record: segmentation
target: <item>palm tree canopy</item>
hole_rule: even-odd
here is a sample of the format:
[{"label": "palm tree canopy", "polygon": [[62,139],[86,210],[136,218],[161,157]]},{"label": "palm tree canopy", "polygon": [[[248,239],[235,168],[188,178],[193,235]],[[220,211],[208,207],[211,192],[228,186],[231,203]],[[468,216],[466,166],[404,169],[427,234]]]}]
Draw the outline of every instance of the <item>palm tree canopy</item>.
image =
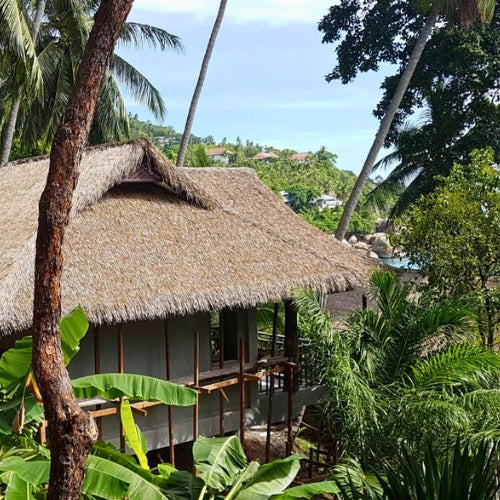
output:
[{"label": "palm tree canopy", "polygon": [[[59,0],[49,0],[47,4],[38,39],[35,58],[40,67],[40,72],[43,77],[43,92],[34,93],[28,81],[22,86],[11,77],[9,64],[0,64],[0,86],[8,102],[14,100],[21,90],[23,97],[17,126],[24,148],[47,147],[61,118],[75,81],[76,71],[92,26],[92,15],[98,2],[90,0],[82,2],[67,2]],[[129,132],[128,118],[120,87],[125,88],[133,98],[150,109],[158,120],[164,119],[166,106],[159,92],[145,76],[115,53],[111,56],[109,68],[101,94],[95,120],[90,138],[93,143],[126,138]],[[149,46],[163,50],[184,51],[179,38],[162,29],[138,23],[126,23],[122,30],[120,40],[122,46],[135,47]],[[30,10],[18,10],[21,21],[28,27],[31,21]],[[4,117],[9,113],[10,107],[5,102],[1,113]],[[0,0],[0,7],[6,12],[8,0]],[[25,71],[16,72],[25,80]],[[0,127],[3,121],[0,117]]]}]

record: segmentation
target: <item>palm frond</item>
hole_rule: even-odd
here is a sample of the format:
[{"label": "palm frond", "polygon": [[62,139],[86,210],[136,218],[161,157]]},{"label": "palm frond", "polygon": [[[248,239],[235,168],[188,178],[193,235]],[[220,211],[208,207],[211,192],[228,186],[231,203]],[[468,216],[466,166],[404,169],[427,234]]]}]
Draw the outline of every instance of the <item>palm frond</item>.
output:
[{"label": "palm frond", "polygon": [[413,386],[421,391],[436,391],[463,394],[467,391],[482,388],[489,388],[492,382],[498,383],[500,372],[500,355],[485,348],[464,343],[451,346],[444,351],[433,355],[427,359],[418,361],[413,370]]},{"label": "palm frond", "polygon": [[57,24],[64,26],[64,31],[65,43],[73,47],[72,52],[77,53],[83,53],[86,44],[93,24],[92,20],[89,16],[89,12],[88,5],[84,2],[80,0],[51,0],[50,5],[50,14],[57,20]]},{"label": "palm frond", "polygon": [[146,105],[158,120],[163,120],[166,113],[166,107],[159,91],[149,81],[145,76],[123,59],[114,53],[110,62],[110,70],[125,87],[130,94],[140,103]]},{"label": "palm frond", "polygon": [[18,57],[23,59],[35,57],[35,50],[29,27],[20,8],[17,0],[0,0],[0,15],[2,30],[6,31],[8,35],[7,39],[8,43],[8,47],[2,47],[3,50],[12,50]]},{"label": "palm frond", "polygon": [[117,140],[122,140],[130,135],[130,127],[125,105],[119,89],[111,73],[108,71],[105,77],[101,91],[89,140],[91,144],[95,144]]},{"label": "palm frond", "polygon": [[126,22],[123,27],[118,42],[126,46],[135,47],[141,47],[146,44],[151,47],[159,49],[163,51],[172,50],[180,53],[184,53],[184,48],[179,37],[168,32],[160,28],[148,25],[132,22]]}]

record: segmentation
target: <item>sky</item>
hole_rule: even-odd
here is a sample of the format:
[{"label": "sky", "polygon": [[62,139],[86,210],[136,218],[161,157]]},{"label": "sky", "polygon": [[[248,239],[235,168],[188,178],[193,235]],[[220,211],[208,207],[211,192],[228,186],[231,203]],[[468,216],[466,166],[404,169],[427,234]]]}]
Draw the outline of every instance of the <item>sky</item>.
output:
[{"label": "sky", "polygon": [[[379,123],[371,114],[381,96],[380,85],[385,75],[379,72],[363,75],[349,85],[325,81],[324,77],[335,65],[334,45],[322,45],[317,25],[335,0],[229,0],[204,85],[192,131],[195,135],[203,137],[211,135],[218,141],[225,137],[232,143],[238,137],[261,144],[300,151],[317,151],[322,145],[338,155],[337,166],[345,170],[359,172]],[[185,49],[185,54],[155,51],[145,47],[133,51],[119,46],[117,52],[141,71],[160,91],[167,105],[167,115],[163,124],[173,126],[178,132],[183,130],[190,101],[206,46],[219,5],[219,0],[136,0],[128,20],[155,25],[180,37]],[[157,123],[144,107],[137,105],[127,96],[127,108],[141,119]]]}]

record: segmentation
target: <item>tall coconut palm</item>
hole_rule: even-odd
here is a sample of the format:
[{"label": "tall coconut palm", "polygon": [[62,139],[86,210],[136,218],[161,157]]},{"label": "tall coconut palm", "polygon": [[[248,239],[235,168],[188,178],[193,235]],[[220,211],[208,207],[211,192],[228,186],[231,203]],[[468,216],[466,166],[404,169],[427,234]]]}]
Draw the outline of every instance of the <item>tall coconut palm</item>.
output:
[{"label": "tall coconut palm", "polygon": [[208,69],[209,62],[213,51],[219,30],[224,16],[227,0],[221,0],[218,11],[202,63],[196,86],[192,98],[181,142],[177,159],[177,166],[182,167],[183,166],[190,138],[193,123],[196,110],[201,93]]},{"label": "tall coconut palm", "polygon": [[[14,82],[11,86],[15,89],[15,94],[9,105],[8,92],[4,91],[4,99],[0,110],[4,116],[8,117],[4,127],[3,145],[0,154],[0,166],[7,161],[15,131],[16,122],[21,102],[20,89],[28,83],[36,94],[40,94],[43,87],[41,70],[39,66],[35,48],[42,17],[45,7],[45,0],[38,1],[31,26],[27,18],[25,6],[16,0],[0,0],[0,31],[3,35],[0,41],[3,58],[2,65],[12,73]],[[5,77],[0,79],[1,86],[5,88]]]},{"label": "tall coconut palm", "polygon": [[[24,145],[32,147],[37,144],[49,145],[64,110],[75,81],[76,72],[92,26],[91,16],[96,4],[91,0],[80,2],[62,2],[51,0],[46,5],[40,28],[37,47],[37,59],[40,65],[45,85],[42,93],[34,94],[29,84],[18,85],[10,76],[0,80],[0,86],[13,104],[5,109],[3,113],[9,113],[11,123],[17,123],[17,129]],[[102,142],[113,139],[119,139],[128,136],[128,119],[123,99],[117,81],[123,84],[137,101],[147,105],[159,120],[165,116],[165,105],[157,89],[138,71],[113,52],[99,100],[98,108],[90,137],[90,142]],[[127,46],[140,46],[145,43],[161,50],[183,50],[178,38],[161,29],[136,23],[127,23],[121,32],[120,43]],[[2,144],[2,157],[7,158],[10,153],[11,141],[4,125],[4,140]],[[25,8],[25,14],[29,23],[32,16]],[[16,102],[20,109],[16,117]]]},{"label": "tall coconut palm", "polygon": [[495,4],[495,0],[436,0],[429,2],[429,13],[411,54],[400,78],[393,96],[389,103],[376,135],[354,187],[346,204],[340,221],[335,233],[336,239],[343,240],[351,218],[362,194],[363,189],[373,169],[374,164],[381,149],[403,98],[409,85],[414,72],[433,29],[440,18],[456,22],[467,28],[476,23],[487,23],[493,18]]}]

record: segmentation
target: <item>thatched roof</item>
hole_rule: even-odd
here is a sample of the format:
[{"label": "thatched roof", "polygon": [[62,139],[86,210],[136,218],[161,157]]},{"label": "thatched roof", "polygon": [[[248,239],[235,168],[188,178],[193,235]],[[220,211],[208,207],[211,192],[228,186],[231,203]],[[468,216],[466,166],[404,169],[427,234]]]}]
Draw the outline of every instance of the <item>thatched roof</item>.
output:
[{"label": "thatched roof", "polygon": [[[70,221],[64,241],[63,313],[81,303],[91,322],[98,324],[177,315],[226,307],[247,306],[286,298],[295,287],[310,287],[325,291],[344,291],[360,284],[366,277],[370,264],[356,253],[305,223],[262,183],[251,169],[177,169],[146,140],[137,140],[130,143],[91,148],[84,154]],[[0,332],[5,334],[29,327],[32,315],[34,259],[38,204],[48,170],[48,158],[37,158],[9,164],[0,170]]]}]

